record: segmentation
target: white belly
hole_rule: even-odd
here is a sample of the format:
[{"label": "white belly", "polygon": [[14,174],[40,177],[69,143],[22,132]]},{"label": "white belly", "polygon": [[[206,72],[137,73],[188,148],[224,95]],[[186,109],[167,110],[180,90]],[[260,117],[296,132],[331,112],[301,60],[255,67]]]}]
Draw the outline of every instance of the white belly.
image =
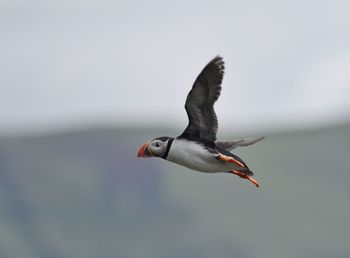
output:
[{"label": "white belly", "polygon": [[167,160],[176,163],[194,170],[210,173],[231,171],[239,168],[235,164],[221,161],[215,158],[218,155],[210,152],[200,145],[196,143],[182,139],[174,139],[167,157]]}]

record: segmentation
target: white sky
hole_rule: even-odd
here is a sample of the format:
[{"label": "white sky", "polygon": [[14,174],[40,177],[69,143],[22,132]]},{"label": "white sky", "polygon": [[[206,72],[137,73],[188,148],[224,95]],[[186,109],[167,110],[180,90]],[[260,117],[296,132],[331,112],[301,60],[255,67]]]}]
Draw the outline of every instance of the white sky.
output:
[{"label": "white sky", "polygon": [[108,124],[116,126],[141,125],[183,128],[188,124],[183,102],[195,78],[208,61],[219,53],[226,60],[226,73],[224,78],[222,95],[215,107],[223,130],[249,130],[253,128],[284,127],[295,127],[350,120],[350,1],[262,1],[258,0],[246,1],[110,1],[106,0],[94,1],[40,1],[0,1],[0,132],[17,132],[83,125]]}]

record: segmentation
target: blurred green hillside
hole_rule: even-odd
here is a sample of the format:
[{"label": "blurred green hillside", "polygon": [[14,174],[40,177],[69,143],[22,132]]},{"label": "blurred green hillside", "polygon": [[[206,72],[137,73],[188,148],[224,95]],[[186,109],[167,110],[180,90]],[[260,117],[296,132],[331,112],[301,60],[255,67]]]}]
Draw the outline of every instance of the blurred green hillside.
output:
[{"label": "blurred green hillside", "polygon": [[[32,137],[0,138],[0,257],[53,258],[60,257],[81,258],[128,258],[227,257],[292,258],[296,257],[339,258],[350,257],[350,125],[332,128],[267,135],[265,140],[255,145],[237,150],[236,154],[246,161],[261,183],[261,188],[257,189],[247,181],[228,174],[205,174],[192,171],[159,159],[137,159],[136,154],[140,145],[152,137],[163,135],[177,135],[170,131],[120,129],[73,131]],[[219,140],[238,138],[226,135]]]}]

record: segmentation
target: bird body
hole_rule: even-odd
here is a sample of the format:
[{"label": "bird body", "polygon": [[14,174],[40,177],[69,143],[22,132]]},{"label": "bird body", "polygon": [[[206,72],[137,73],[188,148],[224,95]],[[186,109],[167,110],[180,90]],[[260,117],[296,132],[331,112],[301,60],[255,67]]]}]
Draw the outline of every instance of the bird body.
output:
[{"label": "bird body", "polygon": [[229,151],[238,147],[247,146],[255,143],[263,139],[263,137],[248,138],[227,142],[216,142],[216,135],[218,127],[217,118],[213,106],[220,95],[222,82],[224,71],[224,63],[221,57],[217,56],[210,62],[205,67],[196,79],[191,90],[188,95],[186,100],[185,107],[189,120],[188,126],[182,134],[176,138],[168,137],[159,137],[154,139],[147,143],[142,145],[138,152],[138,157],[159,157],[197,171],[209,173],[226,172],[234,174],[249,180],[259,188],[259,182],[252,178],[253,173],[247,166],[244,161]]},{"label": "bird body", "polygon": [[167,157],[166,160],[170,161],[194,170],[201,172],[212,173],[235,170],[240,169],[240,167],[233,163],[224,162],[216,158],[220,154],[215,149],[211,149],[207,147],[200,143],[183,139],[174,139]]}]

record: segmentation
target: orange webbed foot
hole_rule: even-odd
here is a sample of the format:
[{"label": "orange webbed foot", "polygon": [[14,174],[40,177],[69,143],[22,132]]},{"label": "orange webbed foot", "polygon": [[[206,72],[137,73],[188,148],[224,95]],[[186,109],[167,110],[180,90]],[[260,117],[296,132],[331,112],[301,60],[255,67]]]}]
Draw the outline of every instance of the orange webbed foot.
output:
[{"label": "orange webbed foot", "polygon": [[221,154],[219,154],[219,156],[217,158],[222,161],[233,163],[239,166],[240,167],[245,167],[241,162],[231,157]]},{"label": "orange webbed foot", "polygon": [[240,171],[235,170],[233,171],[232,172],[232,173],[240,177],[248,180],[252,183],[257,187],[260,187],[260,183],[257,180],[250,176]]}]

